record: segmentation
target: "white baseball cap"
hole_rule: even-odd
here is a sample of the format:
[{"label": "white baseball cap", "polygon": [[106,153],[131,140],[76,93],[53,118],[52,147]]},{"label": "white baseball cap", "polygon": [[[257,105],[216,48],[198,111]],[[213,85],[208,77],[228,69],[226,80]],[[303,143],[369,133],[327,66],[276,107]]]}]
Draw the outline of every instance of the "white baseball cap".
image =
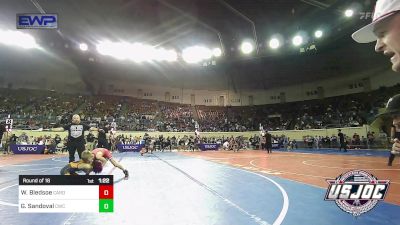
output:
[{"label": "white baseball cap", "polygon": [[374,27],[377,23],[394,14],[399,11],[400,11],[400,0],[378,0],[376,4],[372,22],[366,26],[365,26],[352,34],[352,38],[357,42],[362,43],[367,43],[372,42],[377,40],[377,38],[373,31]]}]

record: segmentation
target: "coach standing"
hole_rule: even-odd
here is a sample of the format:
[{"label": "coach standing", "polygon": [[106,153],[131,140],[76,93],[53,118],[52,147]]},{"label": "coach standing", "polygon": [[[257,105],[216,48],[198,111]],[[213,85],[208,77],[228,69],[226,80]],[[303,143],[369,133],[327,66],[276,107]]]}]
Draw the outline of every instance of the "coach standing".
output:
[{"label": "coach standing", "polygon": [[339,145],[339,150],[340,152],[343,147],[345,153],[346,151],[347,153],[347,146],[345,138],[345,136],[341,131],[341,129],[338,130],[339,143],[340,147]]},{"label": "coach standing", "polygon": [[4,149],[4,153],[5,155],[7,151],[8,152],[7,146],[7,142],[8,136],[6,127],[5,127],[3,122],[1,122],[0,125],[0,149],[1,147]]},{"label": "coach standing", "polygon": [[106,125],[105,127],[99,130],[98,135],[98,141],[97,148],[103,148],[110,149],[110,147],[107,140],[107,134],[109,134],[110,130],[110,129],[109,125]]},{"label": "coach standing", "polygon": [[267,150],[267,153],[272,153],[272,136],[268,131],[267,129],[265,132],[265,137],[266,141],[265,146]]},{"label": "coach standing", "polygon": [[65,126],[63,127],[50,129],[53,131],[64,131],[64,130],[68,131],[68,134],[67,149],[69,153],[69,162],[71,162],[75,161],[75,152],[78,151],[79,158],[81,158],[81,154],[85,149],[85,145],[84,132],[90,130],[99,130],[96,128],[92,127],[92,128],[84,124],[81,124],[80,116],[76,114],[72,116],[72,123]]}]

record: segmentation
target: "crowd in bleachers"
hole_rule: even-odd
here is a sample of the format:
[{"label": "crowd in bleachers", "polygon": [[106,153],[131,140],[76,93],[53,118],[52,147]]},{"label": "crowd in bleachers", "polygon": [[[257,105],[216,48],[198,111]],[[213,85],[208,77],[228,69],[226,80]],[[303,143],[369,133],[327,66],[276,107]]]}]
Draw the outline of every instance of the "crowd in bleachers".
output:
[{"label": "crowd in bleachers", "polygon": [[187,131],[194,131],[194,121],[193,113],[192,109],[190,105],[181,104],[159,103],[160,110],[160,114],[157,118],[157,130],[162,131],[176,132]]},{"label": "crowd in bleachers", "polygon": [[69,123],[71,115],[75,113],[80,114],[83,122],[95,126],[103,126],[112,122],[116,122],[119,130],[146,131],[194,131],[195,127],[202,131],[250,131],[259,130],[260,123],[267,130],[290,130],[319,129],[329,127],[345,127],[360,126],[370,121],[380,108],[384,107],[386,101],[400,90],[400,85],[389,88],[382,88],[369,93],[363,93],[312,100],[268,105],[246,106],[195,106],[126,97],[112,96],[88,96],[65,94],[51,91],[18,90],[0,89],[0,115],[3,121],[9,114],[14,120],[14,127],[18,129],[45,129],[63,125]]}]

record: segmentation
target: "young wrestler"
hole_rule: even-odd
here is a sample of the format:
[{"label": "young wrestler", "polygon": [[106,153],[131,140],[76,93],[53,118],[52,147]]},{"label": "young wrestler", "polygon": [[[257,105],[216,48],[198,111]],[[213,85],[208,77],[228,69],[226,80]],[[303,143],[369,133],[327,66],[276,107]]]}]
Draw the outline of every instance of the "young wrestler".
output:
[{"label": "young wrestler", "polygon": [[82,159],[78,161],[68,163],[66,166],[61,169],[60,174],[63,175],[78,175],[77,171],[78,172],[84,172],[87,176],[91,172],[99,173],[103,170],[103,165],[101,161],[99,160],[94,160],[94,158],[93,154],[89,151],[83,151],[81,155]]},{"label": "young wrestler", "polygon": [[104,166],[108,159],[115,167],[116,167],[122,170],[125,176],[125,180],[129,178],[129,175],[128,170],[124,169],[124,168],[122,165],[112,158],[112,154],[111,153],[108,149],[102,148],[97,148],[93,150],[92,150],[91,154],[92,153],[95,160],[100,160]]}]

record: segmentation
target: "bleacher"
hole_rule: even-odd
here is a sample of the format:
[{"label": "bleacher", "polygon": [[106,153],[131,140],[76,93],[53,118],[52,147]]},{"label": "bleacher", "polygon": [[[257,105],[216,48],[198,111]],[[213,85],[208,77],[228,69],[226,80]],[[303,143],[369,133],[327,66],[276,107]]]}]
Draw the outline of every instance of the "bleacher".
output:
[{"label": "bleacher", "polygon": [[114,96],[91,96],[62,94],[52,91],[18,90],[0,89],[0,117],[5,118],[9,113],[15,121],[15,126],[22,129],[44,129],[54,126],[68,123],[72,114],[77,113],[81,115],[82,121],[102,126],[113,121],[117,122],[119,130],[152,131],[193,131],[197,121],[201,131],[210,131],[239,132],[259,130],[260,123],[266,129],[274,131],[287,130],[319,129],[333,127],[357,127],[370,122],[373,117],[389,98],[400,90],[400,85],[389,88],[382,88],[369,93],[363,93],[297,102],[282,103],[278,104],[249,106],[208,106],[200,105],[193,107],[189,105],[128,97]]}]

